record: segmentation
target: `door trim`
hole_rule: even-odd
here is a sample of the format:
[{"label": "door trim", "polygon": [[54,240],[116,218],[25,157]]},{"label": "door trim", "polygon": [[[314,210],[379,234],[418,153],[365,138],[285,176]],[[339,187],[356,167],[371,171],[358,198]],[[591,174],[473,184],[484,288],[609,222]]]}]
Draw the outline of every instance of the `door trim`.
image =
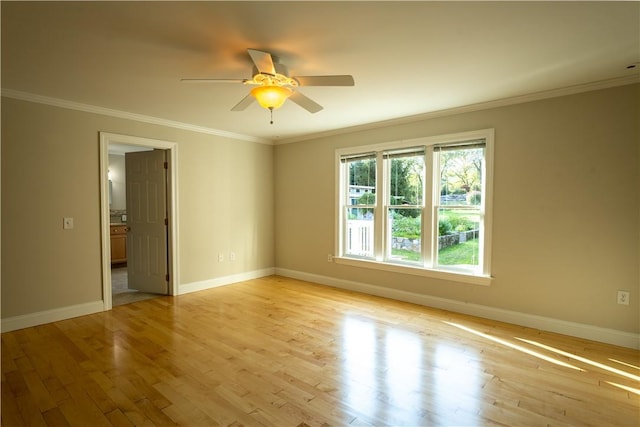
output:
[{"label": "door trim", "polygon": [[114,143],[141,146],[152,148],[168,150],[168,172],[169,182],[167,187],[168,191],[167,203],[168,207],[168,243],[169,295],[178,295],[179,284],[178,239],[178,211],[177,207],[178,193],[177,177],[178,149],[177,143],[173,142],[104,132],[100,132],[100,207],[102,266],[102,282],[104,311],[111,310],[112,305],[110,246],[110,220],[108,174],[109,161],[108,156],[109,145]]}]

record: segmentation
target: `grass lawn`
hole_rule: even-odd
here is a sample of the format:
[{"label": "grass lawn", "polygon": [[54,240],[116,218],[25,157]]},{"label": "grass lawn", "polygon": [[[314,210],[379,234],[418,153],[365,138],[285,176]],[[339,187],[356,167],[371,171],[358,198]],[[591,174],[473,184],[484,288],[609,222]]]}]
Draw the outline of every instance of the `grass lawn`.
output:
[{"label": "grass lawn", "polygon": [[[445,248],[439,252],[439,265],[477,265],[478,261],[478,239],[474,239],[466,242]],[[392,252],[393,257],[406,261],[419,261],[419,253],[405,250],[394,249]]]},{"label": "grass lawn", "polygon": [[392,251],[392,255],[393,257],[403,261],[413,261],[411,262],[419,261],[420,255],[418,252],[409,251],[407,250],[397,249],[393,249]]},{"label": "grass lawn", "polygon": [[438,261],[440,265],[460,265],[458,264],[474,265],[478,265],[478,239],[472,239],[472,240],[442,249],[439,253]]}]

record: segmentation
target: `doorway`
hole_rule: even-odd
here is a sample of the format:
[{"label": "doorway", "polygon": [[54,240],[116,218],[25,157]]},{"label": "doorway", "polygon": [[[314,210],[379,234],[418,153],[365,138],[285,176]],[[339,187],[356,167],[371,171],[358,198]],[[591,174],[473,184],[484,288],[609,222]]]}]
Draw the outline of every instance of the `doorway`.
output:
[{"label": "doorway", "polygon": [[177,185],[176,181],[177,145],[171,142],[100,132],[101,221],[102,249],[102,277],[104,309],[108,310],[117,305],[147,298],[154,295],[177,295],[178,273],[176,257],[177,225]]}]

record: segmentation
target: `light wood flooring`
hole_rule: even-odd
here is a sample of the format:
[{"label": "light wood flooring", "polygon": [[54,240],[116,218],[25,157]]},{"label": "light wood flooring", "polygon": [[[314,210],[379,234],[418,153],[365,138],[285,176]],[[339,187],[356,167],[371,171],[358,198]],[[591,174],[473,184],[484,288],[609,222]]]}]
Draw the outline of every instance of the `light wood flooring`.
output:
[{"label": "light wood flooring", "polygon": [[93,426],[329,426],[441,426],[525,425],[640,426],[640,352],[564,336],[274,276],[175,297],[166,296],[116,307],[111,311],[2,334],[2,425]]}]

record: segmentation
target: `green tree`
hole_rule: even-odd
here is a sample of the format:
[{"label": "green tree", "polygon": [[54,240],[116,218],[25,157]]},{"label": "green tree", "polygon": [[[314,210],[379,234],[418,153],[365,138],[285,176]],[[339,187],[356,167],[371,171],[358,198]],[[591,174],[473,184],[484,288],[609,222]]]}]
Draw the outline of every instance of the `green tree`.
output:
[{"label": "green tree", "polygon": [[358,200],[358,204],[363,205],[371,205],[375,204],[375,194],[371,193],[365,193],[360,196]]},{"label": "green tree", "polygon": [[443,188],[440,192],[444,194],[455,193],[462,189],[466,192],[479,187],[481,184],[482,161],[484,156],[482,148],[474,148],[470,149],[464,149],[445,151],[440,154],[441,180]]},{"label": "green tree", "polygon": [[350,185],[363,186],[375,187],[376,179],[376,160],[372,158],[370,159],[363,159],[350,162],[349,166],[350,182],[349,180]]},{"label": "green tree", "polygon": [[407,157],[395,158],[391,160],[390,181],[390,187],[391,205],[419,205],[422,201],[424,164],[421,157],[415,156],[413,157]]},{"label": "green tree", "polygon": [[[390,201],[391,205],[418,205],[422,203],[424,164],[421,156],[406,156],[391,159],[390,176]],[[366,159],[354,160],[349,163],[350,185],[354,186],[375,187],[376,183],[376,159]],[[375,194],[365,193],[358,200],[358,204],[373,204],[375,201]],[[414,210],[399,210],[400,214],[405,216],[412,217],[416,215]]]}]

